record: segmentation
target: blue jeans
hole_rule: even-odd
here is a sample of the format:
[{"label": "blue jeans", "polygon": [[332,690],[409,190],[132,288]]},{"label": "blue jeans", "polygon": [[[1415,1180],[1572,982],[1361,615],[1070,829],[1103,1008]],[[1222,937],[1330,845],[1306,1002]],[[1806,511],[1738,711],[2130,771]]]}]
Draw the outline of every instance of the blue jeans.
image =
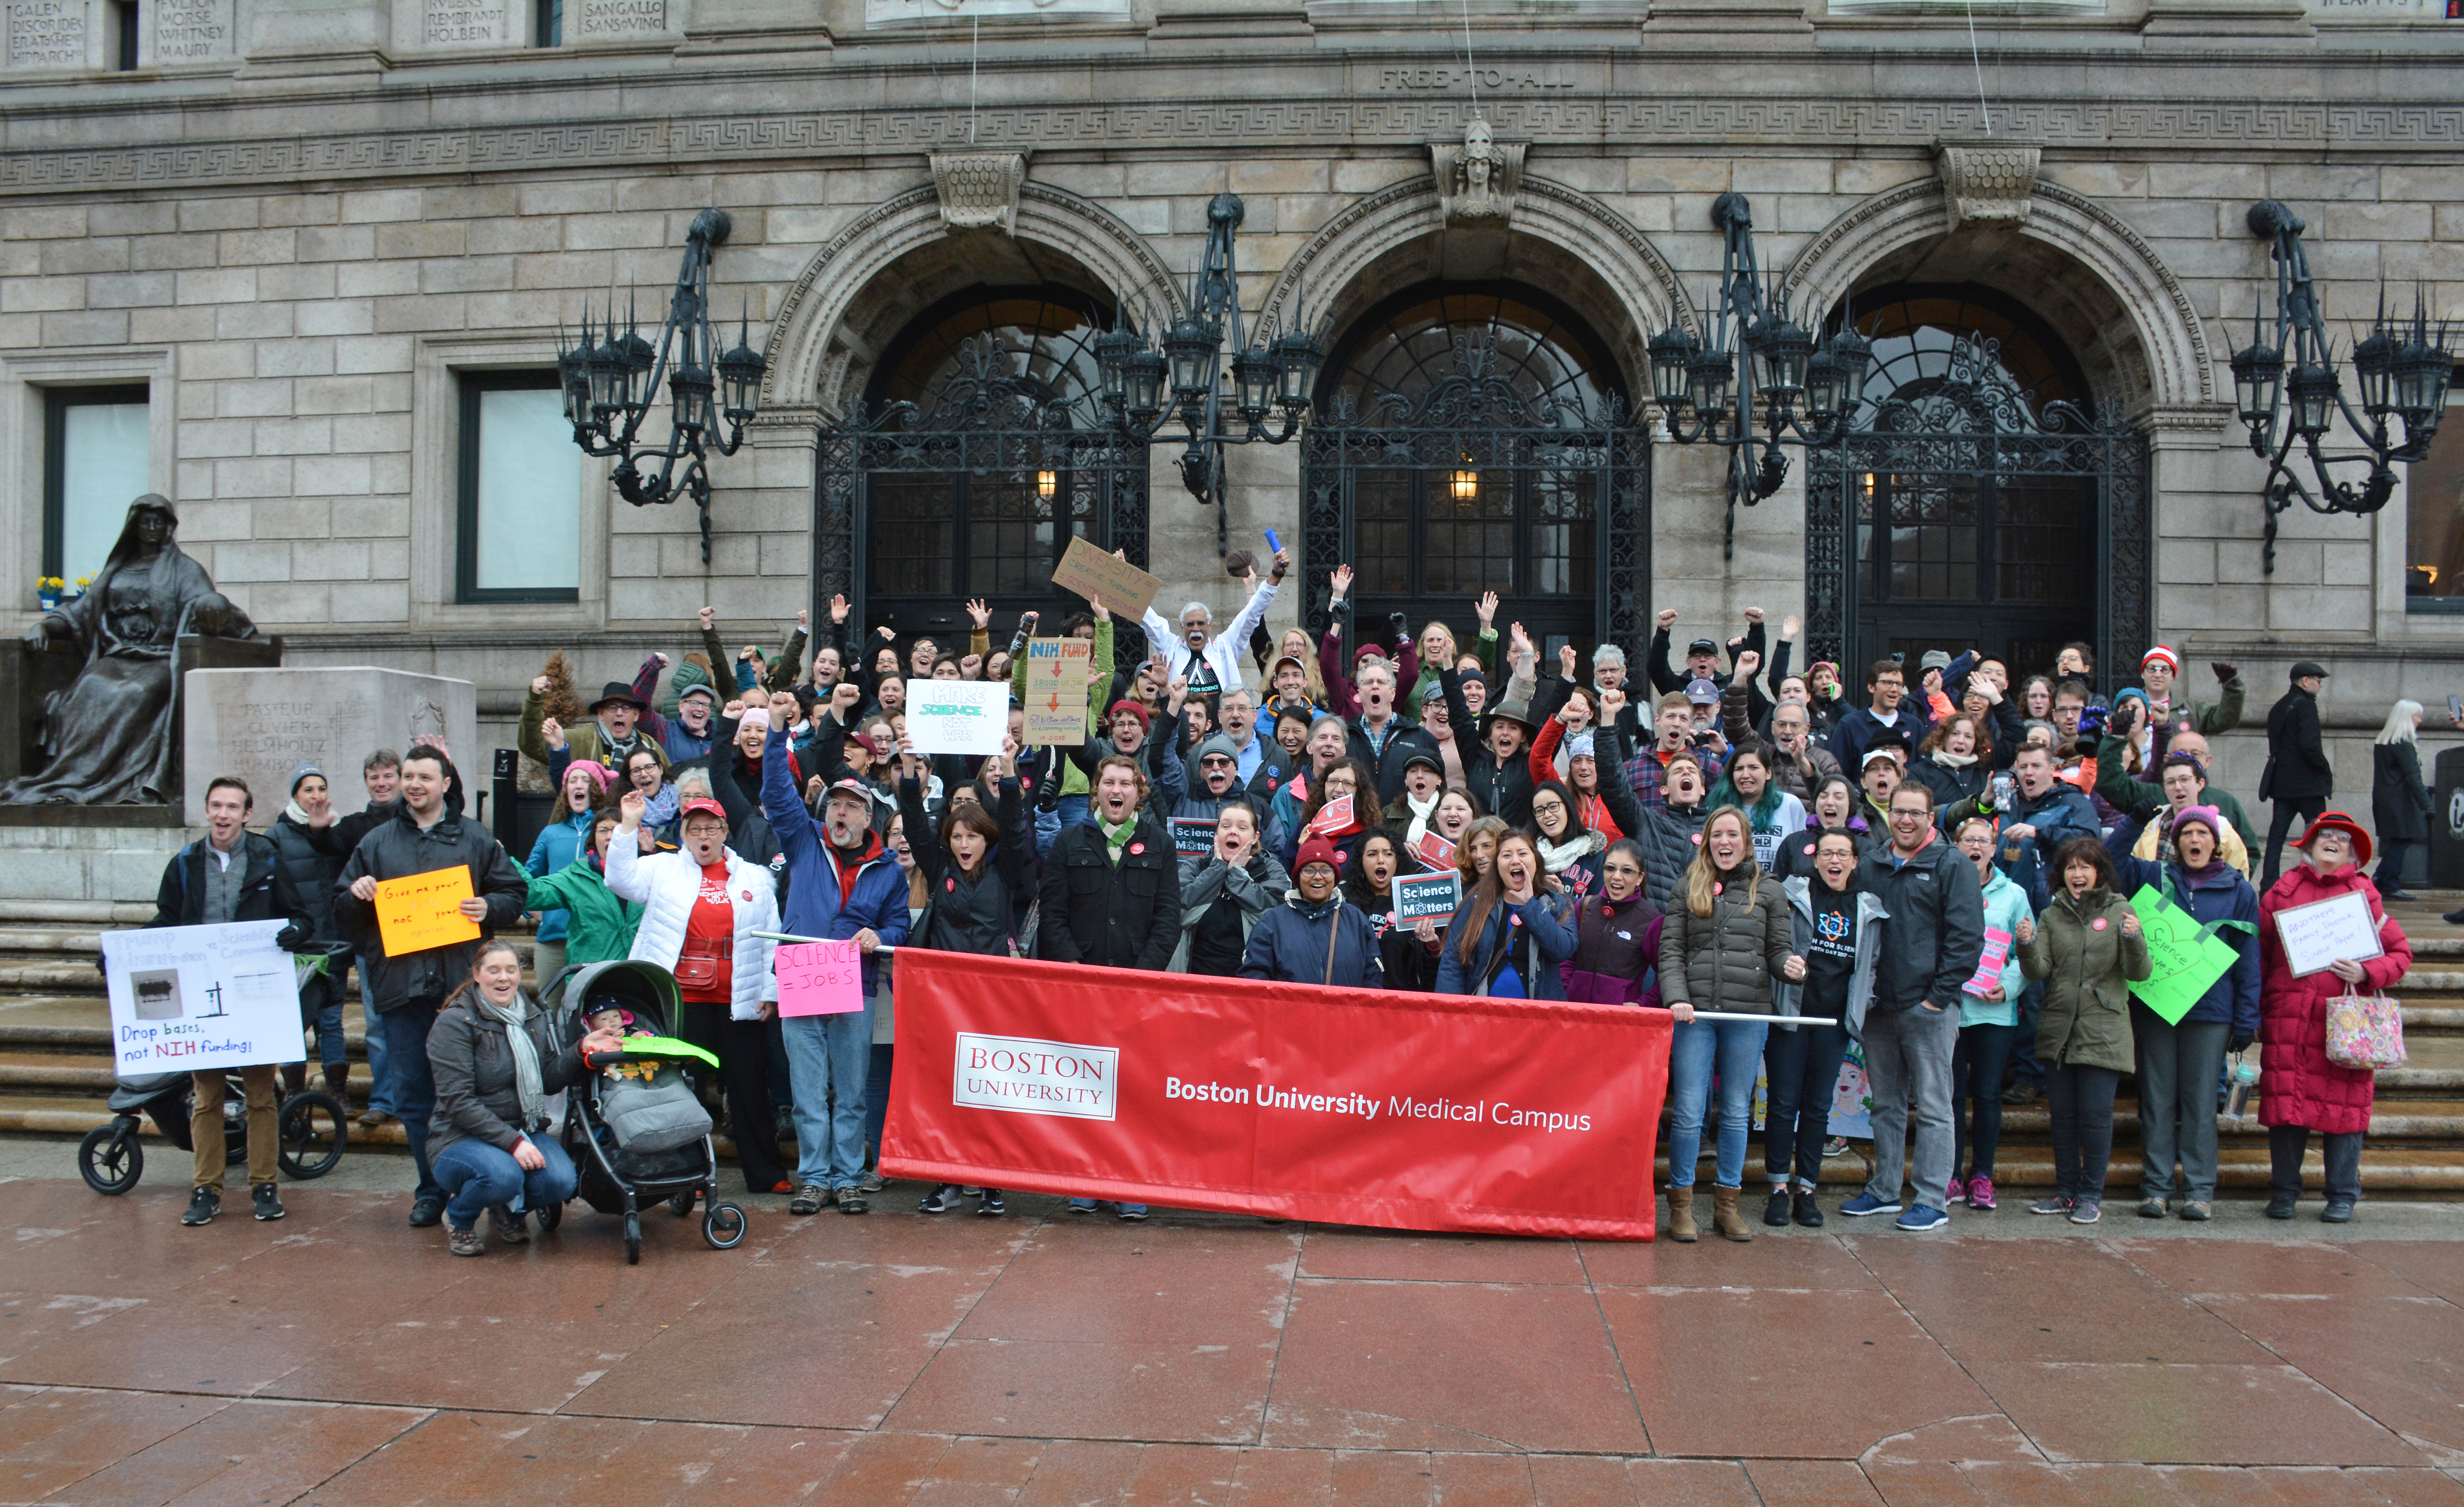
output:
[{"label": "blue jeans", "polygon": [[1706,1104],[1716,1068],[1719,1084],[1719,1119],[1715,1155],[1715,1186],[1731,1188],[1741,1186],[1749,1135],[1751,1103],[1768,1028],[1766,1022],[1693,1021],[1675,1025],[1669,1070],[1671,1126],[1668,1144],[1670,1186],[1689,1188],[1694,1185]]},{"label": "blue jeans", "polygon": [[447,1147],[435,1163],[435,1172],[450,1197],[445,1215],[450,1228],[461,1230],[473,1230],[483,1208],[507,1207],[519,1195],[528,1210],[559,1206],[575,1195],[577,1175],[567,1154],[553,1137],[543,1132],[530,1141],[543,1156],[544,1166],[536,1172],[523,1169],[511,1152],[476,1140],[462,1140]]},{"label": "blue jeans", "polygon": [[396,1103],[386,1067],[385,1042],[380,1017],[374,1008],[368,959],[356,959],[363,1007],[366,1053],[371,1080],[367,1106],[372,1113],[394,1114]]},{"label": "blue jeans", "polygon": [[412,1002],[377,1017],[386,1040],[386,1060],[395,1113],[401,1120],[414,1157],[418,1182],[414,1199],[440,1199],[445,1195],[427,1156],[428,1134],[436,1096],[428,1053],[428,1038],[435,1012],[423,1002]]},{"label": "blue jeans", "polygon": [[866,1142],[866,1084],[871,1057],[870,1008],[856,1012],[784,1018],[782,1035],[789,1062],[799,1157],[797,1184],[842,1189],[859,1186],[863,1179]]},{"label": "blue jeans", "polygon": [[328,1069],[342,1066],[347,1059],[343,1024],[343,988],[341,983],[328,974],[310,978],[300,990],[300,1008],[303,1027],[314,1027],[320,1066]]}]

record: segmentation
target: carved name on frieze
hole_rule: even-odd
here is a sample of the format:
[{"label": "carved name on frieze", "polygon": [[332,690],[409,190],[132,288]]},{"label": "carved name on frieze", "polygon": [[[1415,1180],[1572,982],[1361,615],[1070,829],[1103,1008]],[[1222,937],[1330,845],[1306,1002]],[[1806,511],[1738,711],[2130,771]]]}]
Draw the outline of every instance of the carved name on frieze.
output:
[{"label": "carved name on frieze", "polygon": [[1500,93],[1575,89],[1581,83],[1568,69],[1538,65],[1506,64],[1472,66],[1393,66],[1379,69],[1377,86],[1380,90],[1417,92],[1465,90],[1475,84],[1478,88]]}]

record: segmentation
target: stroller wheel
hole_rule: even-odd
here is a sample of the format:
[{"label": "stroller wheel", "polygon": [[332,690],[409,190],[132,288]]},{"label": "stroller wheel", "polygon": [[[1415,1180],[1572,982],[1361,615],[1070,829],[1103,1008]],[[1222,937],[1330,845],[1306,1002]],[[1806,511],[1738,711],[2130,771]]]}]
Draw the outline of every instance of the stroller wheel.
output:
[{"label": "stroller wheel", "polygon": [[539,1229],[542,1231],[554,1230],[561,1225],[564,1209],[561,1202],[544,1205],[532,1210]]},{"label": "stroller wheel", "polygon": [[638,1265],[641,1246],[641,1224],[638,1212],[627,1211],[624,1217],[624,1231],[628,1264]]},{"label": "stroller wheel", "polygon": [[679,1218],[690,1217],[695,1203],[697,1190],[689,1190],[671,1197],[668,1201],[669,1208]]},{"label": "stroller wheel", "polygon": [[85,1183],[98,1193],[118,1196],[135,1186],[142,1175],[143,1157],[134,1120],[122,1120],[89,1131],[78,1149],[78,1168]]},{"label": "stroller wheel", "polygon": [[347,1115],[341,1103],[326,1093],[313,1091],[293,1096],[282,1104],[277,1120],[278,1159],[283,1171],[296,1180],[312,1180],[323,1176],[337,1164],[347,1146]]},{"label": "stroller wheel", "polygon": [[708,1244],[715,1250],[730,1250],[741,1243],[747,1231],[748,1222],[741,1208],[731,1204],[716,1204],[710,1207],[703,1219],[703,1233]]}]

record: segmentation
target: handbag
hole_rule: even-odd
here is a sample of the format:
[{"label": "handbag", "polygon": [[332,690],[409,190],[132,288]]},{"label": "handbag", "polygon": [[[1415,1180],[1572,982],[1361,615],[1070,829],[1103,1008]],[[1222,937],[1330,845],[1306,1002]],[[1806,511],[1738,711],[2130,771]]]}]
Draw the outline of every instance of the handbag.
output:
[{"label": "handbag", "polygon": [[2362,995],[2350,990],[2328,1003],[2325,1020],[2325,1052],[2330,1061],[2348,1068],[2374,1069],[2402,1065],[2407,1059],[2400,1008],[2397,1002],[2383,994]]},{"label": "handbag", "polygon": [[682,945],[671,974],[681,988],[691,990],[715,987],[723,967],[732,963],[733,937],[714,939],[687,939]]}]

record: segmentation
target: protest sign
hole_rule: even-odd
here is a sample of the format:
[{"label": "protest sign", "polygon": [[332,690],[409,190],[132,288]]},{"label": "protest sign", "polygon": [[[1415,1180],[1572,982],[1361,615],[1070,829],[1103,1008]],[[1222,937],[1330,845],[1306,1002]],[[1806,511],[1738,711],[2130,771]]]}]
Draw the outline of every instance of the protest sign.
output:
[{"label": "protest sign", "polygon": [[1024,719],[1022,741],[1026,745],[1080,745],[1087,738],[1088,684],[1092,647],[1091,640],[1073,637],[1029,639],[1026,649],[1023,704]]},{"label": "protest sign", "polygon": [[1081,536],[1072,538],[1052,576],[1053,585],[1102,604],[1109,612],[1133,619],[1140,618],[1152,605],[1160,587],[1159,577],[1114,558]]},{"label": "protest sign", "polygon": [[854,941],[829,941],[801,943],[781,943],[775,949],[774,964],[779,988],[779,1013],[784,1017],[857,1012],[865,1008],[860,953]]},{"label": "protest sign", "polygon": [[1456,845],[1433,831],[1426,831],[1413,849],[1413,855],[1432,870],[1451,869],[1455,862]]},{"label": "protest sign", "polygon": [[1963,986],[1963,992],[1982,997],[1999,986],[2013,940],[2012,934],[1988,926],[1984,932],[1984,945],[1976,972]]},{"label": "protest sign", "polygon": [[1407,925],[1423,917],[1433,918],[1442,926],[1462,902],[1460,875],[1449,869],[1438,873],[1397,876],[1391,881],[1391,891],[1395,905],[1395,920],[1397,925]]},{"label": "protest sign", "polygon": [[1172,818],[1171,825],[1177,856],[1205,856],[1212,853],[1218,825],[1215,820],[1203,818]]},{"label": "protest sign", "polygon": [[1308,830],[1312,835],[1341,832],[1352,826],[1353,821],[1353,803],[1352,795],[1344,795],[1328,800],[1309,824]]},{"label": "protest sign", "polygon": [[921,754],[989,755],[999,753],[1007,729],[1009,687],[1005,683],[922,679],[909,681],[905,731],[913,751]]},{"label": "protest sign", "polygon": [[2360,962],[2384,956],[2378,926],[2365,895],[2357,889],[2328,899],[2280,910],[2274,915],[2289,971],[2295,978],[2321,971],[2338,960]]},{"label": "protest sign", "polygon": [[2176,1025],[2238,959],[2233,946],[2211,934],[2186,911],[2152,887],[2143,884],[2129,901],[2140,918],[2153,970],[2148,980],[2129,982],[2129,990],[2169,1025]]},{"label": "protest sign", "polygon": [[114,1068],[121,1076],[304,1061],[296,961],[272,942],[287,923],[279,920],[105,933],[101,940],[112,1024]]},{"label": "protest sign", "polygon": [[476,940],[481,933],[477,923],[460,913],[459,902],[474,897],[468,866],[457,866],[379,882],[374,902],[385,955],[391,957]]}]

